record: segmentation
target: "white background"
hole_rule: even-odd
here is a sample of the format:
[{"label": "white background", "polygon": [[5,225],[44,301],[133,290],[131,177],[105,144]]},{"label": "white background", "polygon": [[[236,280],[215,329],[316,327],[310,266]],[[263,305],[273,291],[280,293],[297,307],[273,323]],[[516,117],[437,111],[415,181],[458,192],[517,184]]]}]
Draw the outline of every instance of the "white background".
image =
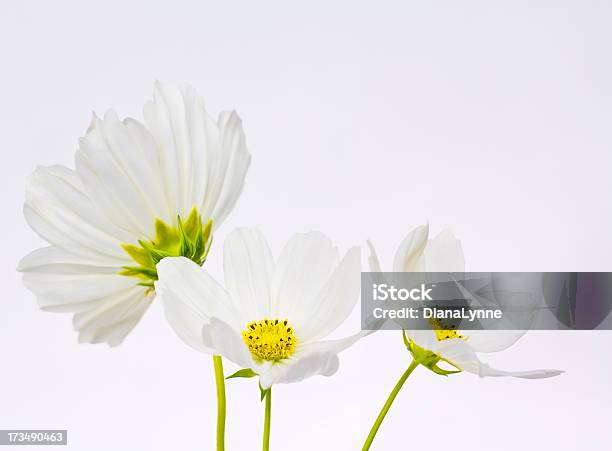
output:
[{"label": "white background", "polygon": [[[214,441],[214,388],[211,359],[186,347],[168,327],[156,303],[126,342],[117,349],[77,344],[69,316],[40,312],[14,269],[20,257],[42,243],[26,225],[21,213],[25,178],[37,164],[71,163],[78,138],[86,131],[92,109],[102,114],[109,107],[140,120],[142,103],[151,96],[153,80],[191,82],[204,96],[212,114],[235,107],[243,118],[253,162],[244,195],[216,239],[217,246],[234,226],[258,226],[267,234],[276,253],[293,231],[323,230],[343,248],[373,239],[388,269],[398,242],[414,227],[429,220],[433,232],[449,226],[463,242],[469,270],[545,271],[576,270],[611,271],[612,66],[610,62],[612,7],[607,1],[519,1],[347,2],[313,1],[73,2],[68,1],[3,3],[0,21],[0,76],[2,251],[3,294],[0,303],[0,428],[68,428],[71,450],[212,450]],[[444,379],[419,368],[398,398],[374,445],[375,450],[414,450],[434,448],[460,450],[610,450],[609,415],[612,399],[610,384],[612,334],[607,332],[531,333],[508,351],[483,357],[503,369],[563,368],[566,374],[549,380],[482,379],[465,373]],[[385,398],[410,359],[397,332],[380,332],[343,353],[338,375],[274,388],[272,446],[274,450],[357,450]],[[228,382],[228,450],[259,449],[263,413],[255,380]],[[220,254],[214,251],[206,267],[220,276]],[[340,332],[349,333],[360,327],[357,311]]]}]

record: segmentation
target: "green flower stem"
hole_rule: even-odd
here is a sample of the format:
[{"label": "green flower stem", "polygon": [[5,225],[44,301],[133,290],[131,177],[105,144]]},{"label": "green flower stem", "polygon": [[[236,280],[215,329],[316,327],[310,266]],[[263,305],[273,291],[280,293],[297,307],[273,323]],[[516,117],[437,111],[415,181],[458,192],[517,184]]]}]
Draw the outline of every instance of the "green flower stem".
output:
[{"label": "green flower stem", "polygon": [[213,355],[217,395],[217,443],[216,447],[217,451],[224,451],[225,424],[226,414],[225,380],[223,369],[222,357],[218,355]]},{"label": "green flower stem", "polygon": [[265,417],[264,422],[263,443],[263,451],[269,451],[270,430],[271,412],[271,386],[267,391],[265,398]]},{"label": "green flower stem", "polygon": [[391,392],[387,400],[383,406],[363,446],[362,451],[367,451],[369,450],[376,435],[386,415],[399,392],[410,375],[420,363],[418,359],[413,359],[410,365],[400,378]]}]

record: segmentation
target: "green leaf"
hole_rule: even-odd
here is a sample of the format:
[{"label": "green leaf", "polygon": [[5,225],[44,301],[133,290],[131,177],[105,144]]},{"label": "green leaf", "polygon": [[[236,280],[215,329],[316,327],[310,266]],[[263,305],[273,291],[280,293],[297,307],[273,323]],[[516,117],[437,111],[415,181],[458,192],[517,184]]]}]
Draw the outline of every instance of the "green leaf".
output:
[{"label": "green leaf", "polygon": [[257,373],[252,370],[253,369],[247,368],[246,369],[242,369],[229,376],[226,377],[226,379],[239,378],[251,378],[257,376]]}]

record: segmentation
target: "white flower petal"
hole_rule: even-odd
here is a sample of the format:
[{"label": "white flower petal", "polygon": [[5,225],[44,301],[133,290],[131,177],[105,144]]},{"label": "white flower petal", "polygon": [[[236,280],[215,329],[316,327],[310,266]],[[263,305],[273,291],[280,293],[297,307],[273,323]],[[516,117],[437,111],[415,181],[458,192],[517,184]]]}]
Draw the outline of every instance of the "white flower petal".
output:
[{"label": "white flower petal", "polygon": [[339,367],[339,360],[336,354],[332,352],[316,352],[294,360],[289,359],[269,366],[266,369],[260,370],[260,384],[264,390],[272,386],[279,383],[295,383],[316,375],[329,376],[335,374]]},{"label": "white flower petal", "polygon": [[177,214],[169,199],[166,190],[166,183],[163,177],[158,146],[152,135],[143,124],[130,118],[126,118],[122,121],[126,131],[130,134],[129,138],[135,142],[134,151],[128,155],[122,154],[117,158],[123,157],[125,161],[124,165],[126,173],[132,173],[133,183],[142,194],[151,211],[159,218],[168,223],[175,223]]},{"label": "white flower petal", "polygon": [[[19,269],[24,272],[23,281],[25,286],[36,295],[39,306],[45,310],[52,311],[80,311],[102,303],[102,299],[135,286],[139,280],[119,275],[117,268],[97,266],[78,256],[75,256],[55,247],[50,247],[37,250],[25,257],[20,264]],[[140,291],[144,291],[143,287],[138,287]]]},{"label": "white flower petal", "polygon": [[[63,312],[78,311],[82,309],[82,304],[90,302],[100,303],[100,299],[134,286],[137,284],[124,276],[112,275],[99,275],[95,274],[85,275],[33,274],[26,273],[23,277],[23,284],[36,295],[37,301],[41,309],[53,312]],[[141,286],[141,291],[145,290]]]},{"label": "white flower petal", "polygon": [[148,297],[142,287],[134,287],[107,297],[104,302],[94,308],[74,315],[73,321],[74,329],[79,332],[79,342],[96,343],[107,343],[111,346],[119,345],[140,320],[154,298],[153,294]]},{"label": "white flower petal", "polygon": [[488,364],[481,362],[477,355],[465,340],[458,339],[440,341],[439,345],[435,351],[440,355],[451,362],[462,370],[476,374],[482,377],[512,377],[534,379],[552,377],[563,373],[563,371],[557,370],[547,369],[527,371],[504,371],[491,368]]},{"label": "white flower petal", "polygon": [[369,267],[371,272],[383,272],[381,268],[380,260],[379,259],[376,251],[373,245],[369,239],[367,242],[368,247],[370,251],[370,255],[368,258]]},{"label": "white flower petal", "polygon": [[301,328],[296,330],[296,336],[305,343],[324,337],[336,329],[349,316],[359,298],[361,271],[360,250],[357,246],[349,250],[336,268],[326,284],[319,293],[310,307],[310,311]]},{"label": "white flower petal", "polygon": [[215,316],[237,327],[241,327],[240,311],[235,308],[227,292],[201,267],[187,258],[181,257],[176,258],[166,257],[157,266],[159,280],[155,284],[155,290],[164,305],[168,319],[173,328],[181,338],[190,336],[188,343],[192,344],[194,340],[201,342],[201,332],[202,326]]},{"label": "white flower petal", "polygon": [[526,330],[470,330],[463,333],[469,337],[468,342],[473,349],[477,352],[488,353],[501,351],[510,347],[520,338],[525,334]]},{"label": "white flower petal", "polygon": [[309,343],[299,347],[299,351],[308,354],[315,352],[331,352],[337,354],[343,351],[354,344],[361,339],[373,333],[373,330],[367,330],[365,331],[360,331],[350,336],[341,339],[320,341]]},{"label": "white flower petal", "polygon": [[[219,226],[231,211],[236,203],[242,191],[246,174],[250,165],[251,157],[247,150],[245,137],[242,127],[242,123],[236,111],[220,113],[218,122],[220,130],[220,150],[227,158],[216,158],[208,157],[208,166],[212,168],[209,172],[209,182],[207,195],[204,199],[202,209],[208,217],[213,218],[215,227]],[[212,189],[217,187],[221,188],[217,191]]]},{"label": "white flower petal", "polygon": [[405,330],[404,332],[408,338],[412,339],[417,345],[427,350],[436,351],[440,342],[439,342],[434,331],[430,329],[423,330]]},{"label": "white flower petal", "polygon": [[114,112],[110,111],[101,119],[95,116],[86,134],[79,142],[79,149],[76,154],[76,165],[77,171],[90,197],[111,221],[137,238],[153,238],[155,218],[169,219],[169,212],[164,191],[164,180],[159,169],[159,157],[156,158],[156,144],[143,127],[133,120],[120,121]]},{"label": "white flower petal", "polygon": [[504,371],[491,368],[487,363],[481,363],[479,376],[484,377],[512,377],[528,379],[537,379],[553,377],[565,372],[561,370],[551,369],[547,369],[524,371]]},{"label": "white flower petal", "polygon": [[[375,273],[383,273],[379,258],[372,242],[368,240],[367,243],[370,253],[368,259],[369,271]],[[367,329],[373,331],[381,328],[387,320],[382,318],[380,319],[374,318],[374,317],[371,311],[367,317],[362,316],[362,323],[363,327],[367,327]],[[389,283],[386,277],[382,274],[375,276],[371,274],[370,277],[372,281],[378,283],[378,284]]]},{"label": "white flower petal", "polygon": [[406,236],[398,248],[394,257],[393,272],[420,272],[425,271],[423,258],[422,254],[428,242],[429,226],[425,225],[416,228]]},{"label": "white flower petal", "polygon": [[117,260],[116,262],[109,261],[107,258],[88,258],[67,252],[59,247],[53,246],[40,248],[33,251],[22,258],[18,265],[17,270],[23,272],[57,274],[117,274],[122,268],[125,262]]},{"label": "white flower petal", "polygon": [[70,169],[60,166],[40,167],[29,177],[26,189],[26,200],[24,208],[24,215],[30,226],[45,240],[69,252],[95,260],[112,264],[118,261],[129,261],[129,258],[120,246],[120,243],[129,241],[131,236],[115,226],[104,217],[88,197],[77,174]]},{"label": "white flower petal", "polygon": [[242,368],[258,368],[258,366],[253,360],[250,353],[239,332],[226,323],[217,318],[211,318],[210,323],[204,326],[202,330],[202,339],[204,346],[214,350],[214,354],[218,354],[227,358]]},{"label": "white flower petal", "polygon": [[[187,215],[194,205],[198,205],[192,197],[192,192],[194,181],[194,172],[200,168],[202,163],[193,160],[194,151],[191,147],[190,135],[187,122],[185,103],[181,90],[177,87],[156,82],[153,101],[147,102],[144,108],[144,118],[146,126],[154,136],[159,145],[161,166],[169,197],[177,214]],[[201,183],[205,184],[206,180],[202,178]]]},{"label": "white flower petal", "polygon": [[235,229],[225,240],[223,249],[224,255],[224,271],[226,287],[243,316],[249,319],[244,325],[251,321],[262,319],[271,315],[270,283],[274,269],[274,262],[269,248],[265,239],[261,233],[254,229],[243,229]]},{"label": "white flower petal", "polygon": [[222,113],[217,124],[206,112],[203,100],[191,86],[185,85],[178,87],[159,83],[155,85],[154,100],[145,104],[144,115],[146,125],[160,145],[162,168],[167,185],[167,191],[179,214],[187,215],[193,206],[200,206],[203,217],[213,218],[215,228],[221,223],[233,207],[241,192],[250,161],[240,120],[235,113]]},{"label": "white flower petal", "polygon": [[458,338],[450,339],[438,341],[431,347],[426,348],[432,351],[446,359],[464,371],[479,374],[480,368],[480,361],[474,351],[465,340]]},{"label": "white flower petal", "polygon": [[319,232],[298,233],[292,237],[283,249],[277,263],[272,280],[272,316],[282,318],[288,318],[295,328],[306,323],[313,310],[313,304],[317,299],[317,295],[325,285],[339,261],[339,254],[338,250],[325,235]]},{"label": "white flower petal", "polygon": [[166,290],[158,285],[156,285],[157,299],[163,301],[165,317],[177,335],[187,344],[196,350],[208,354],[214,354],[213,350],[204,345],[202,337],[202,332],[204,325],[209,323],[210,318],[206,316],[198,309],[191,304],[186,302],[174,292],[170,290]]},{"label": "white flower petal", "polygon": [[444,230],[429,242],[424,251],[424,270],[431,272],[465,272],[465,260],[461,243],[449,230]]}]

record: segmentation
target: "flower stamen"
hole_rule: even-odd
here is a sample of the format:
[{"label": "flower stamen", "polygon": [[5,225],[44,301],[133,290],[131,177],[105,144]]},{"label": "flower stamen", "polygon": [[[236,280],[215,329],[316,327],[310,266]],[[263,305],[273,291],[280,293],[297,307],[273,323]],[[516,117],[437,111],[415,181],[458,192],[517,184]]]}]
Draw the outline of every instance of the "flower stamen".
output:
[{"label": "flower stamen", "polygon": [[443,323],[440,319],[432,318],[428,320],[430,324],[436,335],[437,340],[440,341],[458,338],[461,339],[467,339],[467,337],[459,333],[455,325],[447,325]]}]

